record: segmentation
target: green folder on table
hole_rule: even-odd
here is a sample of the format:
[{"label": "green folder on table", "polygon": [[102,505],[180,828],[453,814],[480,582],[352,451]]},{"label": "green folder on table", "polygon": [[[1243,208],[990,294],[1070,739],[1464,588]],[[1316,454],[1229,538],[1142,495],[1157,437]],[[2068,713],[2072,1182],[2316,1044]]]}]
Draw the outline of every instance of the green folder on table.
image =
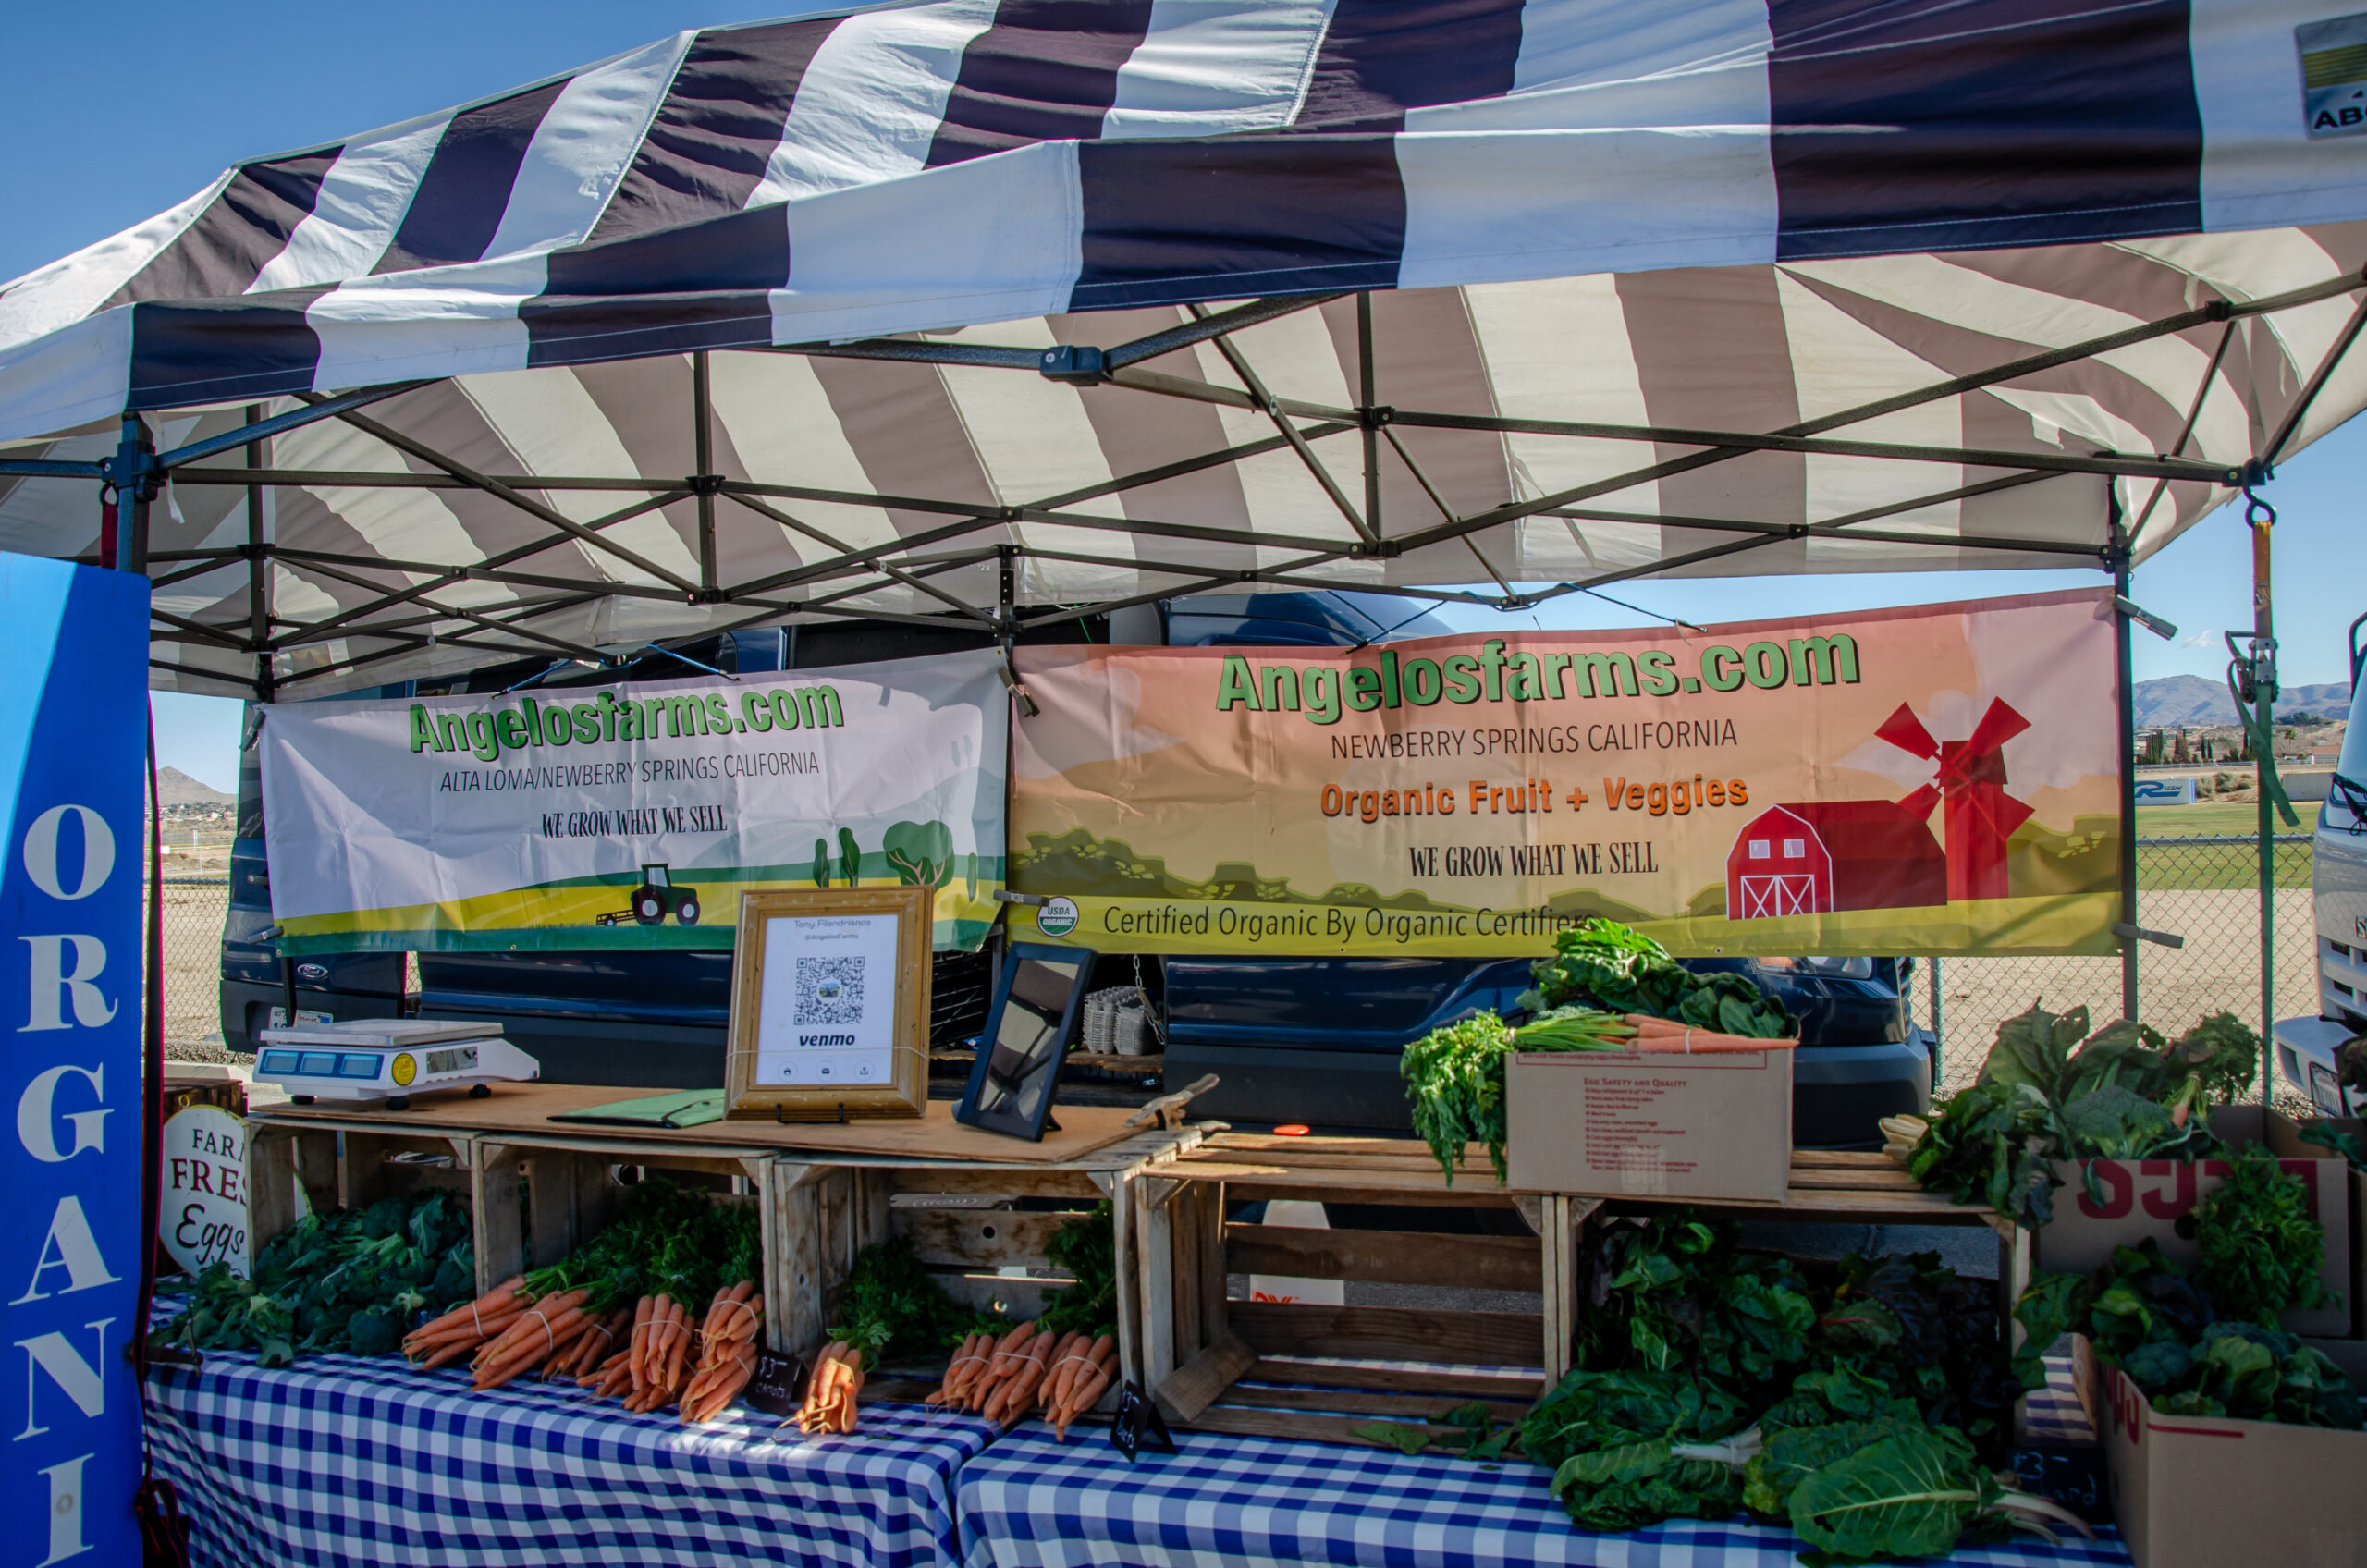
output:
[{"label": "green folder on table", "polygon": [[717,1088],[670,1093],[624,1100],[552,1115],[547,1120],[568,1123],[676,1129],[692,1127],[721,1120],[725,1113],[726,1091]]}]

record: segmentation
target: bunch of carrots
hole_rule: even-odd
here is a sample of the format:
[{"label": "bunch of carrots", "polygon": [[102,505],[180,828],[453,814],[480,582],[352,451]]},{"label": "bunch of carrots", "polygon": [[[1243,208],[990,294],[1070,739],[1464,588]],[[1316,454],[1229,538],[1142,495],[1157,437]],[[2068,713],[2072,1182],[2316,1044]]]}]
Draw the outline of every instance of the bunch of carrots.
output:
[{"label": "bunch of carrots", "polygon": [[1677,1054],[1720,1054],[1755,1052],[1791,1048],[1799,1042],[1789,1038],[1760,1038],[1698,1028],[1677,1021],[1639,1013],[1627,1013],[1621,1020],[1637,1032],[1624,1048],[1630,1051]]},{"label": "bunch of carrots", "polygon": [[[684,1422],[702,1423],[717,1417],[754,1376],[763,1305],[755,1283],[759,1244],[753,1211],[715,1207],[702,1194],[654,1180],[635,1188],[614,1223],[571,1257],[553,1267],[514,1278],[407,1336],[403,1352],[424,1370],[439,1367],[472,1352],[473,1389],[493,1390],[538,1368],[549,1378],[568,1378],[602,1397],[617,1397],[638,1415],[678,1404]],[[707,1293],[710,1306],[694,1329],[686,1302]],[[708,1292],[701,1277],[723,1280]]]},{"label": "bunch of carrots", "polygon": [[597,1361],[614,1341],[631,1314],[586,1309],[592,1292],[583,1289],[536,1294],[521,1275],[504,1282],[493,1291],[416,1330],[403,1341],[404,1353],[425,1369],[439,1367],[472,1350],[473,1388],[480,1391],[499,1387],[539,1366],[551,1376],[570,1376]]},{"label": "bunch of carrots", "polygon": [[828,1344],[816,1359],[803,1405],[793,1418],[801,1431],[810,1435],[831,1432],[851,1433],[856,1429],[857,1409],[855,1399],[864,1383],[864,1355],[860,1348],[842,1339]]},{"label": "bunch of carrots", "polygon": [[619,1398],[629,1411],[643,1415],[676,1403],[685,1424],[702,1424],[717,1417],[753,1377],[756,1361],[756,1337],[762,1327],[762,1303],[754,1281],[744,1279],[717,1290],[696,1330],[692,1328],[684,1303],[667,1293],[642,1297],[625,1317],[630,1326],[625,1345],[575,1379],[597,1396]]},{"label": "bunch of carrots", "polygon": [[1677,1054],[1723,1054],[1788,1048],[1797,1043],[1789,1038],[1760,1038],[1711,1030],[1638,1011],[1615,1015],[1587,1008],[1564,1007],[1552,1010],[1512,1030],[1508,1047],[1514,1050],[1613,1051]]},{"label": "bunch of carrots", "polygon": [[757,1337],[762,1326],[762,1300],[754,1283],[744,1280],[718,1291],[700,1329],[700,1356],[691,1382],[679,1402],[683,1421],[698,1425],[716,1418],[754,1377],[757,1359]]},{"label": "bunch of carrots", "polygon": [[1066,1427],[1100,1400],[1115,1375],[1116,1349],[1113,1336],[1042,1329],[1031,1322],[1019,1325],[1000,1337],[983,1332],[967,1337],[949,1367],[943,1385],[926,1400],[926,1403],[975,1413],[1008,1429],[1036,1408],[1064,1443]]}]

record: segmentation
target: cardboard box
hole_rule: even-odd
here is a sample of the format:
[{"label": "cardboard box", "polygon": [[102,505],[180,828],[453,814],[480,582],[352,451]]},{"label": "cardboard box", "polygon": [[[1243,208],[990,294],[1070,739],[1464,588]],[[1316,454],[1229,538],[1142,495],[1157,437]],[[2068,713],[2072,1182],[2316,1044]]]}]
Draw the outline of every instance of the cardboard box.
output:
[{"label": "cardboard box", "polygon": [[[2367,1337],[2367,1172],[2351,1170],[2349,1173],[2350,1275],[2348,1291],[2352,1317],[2349,1337]],[[2272,1110],[2267,1121],[2267,1145],[2280,1158],[2314,1158],[2330,1152],[2322,1145],[2302,1141],[2298,1123]],[[2367,1118],[2335,1119],[2332,1125],[2367,1142]]]},{"label": "cardboard box", "polygon": [[[2221,1418],[2160,1415],[2129,1378],[2082,1355],[2088,1375],[2083,1383],[2103,1439],[2114,1517],[2137,1568],[2216,1568],[2250,1563],[2302,1568],[2367,1568],[2367,1489],[2357,1483],[2367,1471],[2367,1433]],[[2367,1341],[2311,1341],[2356,1381],[2367,1386]]]},{"label": "cardboard box", "polygon": [[[2064,1184],[2054,1194],[2054,1222],[2036,1233],[2037,1266],[2057,1273],[2089,1273],[2108,1261],[2116,1246],[2135,1246],[2147,1237],[2155,1238],[2167,1257],[2190,1270],[2196,1260],[2196,1246],[2176,1235],[2175,1222],[2226,1177],[2225,1162],[2088,1160],[2102,1197],[2091,1196],[2079,1162],[2057,1162],[2054,1170]],[[2325,1233],[2321,1278],[2341,1304],[2335,1307],[2287,1313],[2280,1324],[2289,1332],[2335,1339],[2350,1338],[2357,1294],[2353,1259],[2350,1172],[2340,1159],[2285,1158],[2283,1167],[2300,1180]],[[2285,1120],[2256,1106],[2231,1106],[2213,1112],[2213,1130],[2232,1145],[2244,1146],[2266,1142],[2270,1118]]]},{"label": "cardboard box", "polygon": [[1580,1195],[1636,1195],[1781,1202],[1787,1191],[1792,1150],[1792,1049],[1724,1055],[1565,1052],[1515,1054],[1507,1065],[1507,1141],[1510,1183],[1514,1188]]}]

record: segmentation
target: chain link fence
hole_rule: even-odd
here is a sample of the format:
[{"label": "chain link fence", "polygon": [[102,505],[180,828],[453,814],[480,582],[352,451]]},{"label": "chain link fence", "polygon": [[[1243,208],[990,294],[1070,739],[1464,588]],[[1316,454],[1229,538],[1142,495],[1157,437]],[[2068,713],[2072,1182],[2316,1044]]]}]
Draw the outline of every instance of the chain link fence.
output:
[{"label": "chain link fence", "polygon": [[[2260,1011],[2260,908],[2257,836],[2140,838],[2138,841],[2138,925],[2185,938],[2181,949],[2139,942],[2140,1020],[2174,1036],[2208,1013],[2229,1011],[2256,1028]],[[1951,1092],[1972,1083],[2002,1022],[2042,1000],[2051,1012],[2084,1004],[2098,1025],[2122,1015],[2122,960],[2116,956],[1950,958],[1921,963],[1912,989],[1915,1021],[1941,1037],[1940,1087]],[[2312,838],[2300,833],[2275,838],[2275,1018],[2314,1014],[2317,1009],[2314,924],[2311,900]]]},{"label": "chain link fence", "polygon": [[[164,939],[162,979],[167,1059],[180,1060],[231,1060],[218,1046],[222,941],[228,905],[228,876],[198,871],[178,876],[168,870],[162,879]],[[143,883],[143,893],[153,897],[157,889]]]}]

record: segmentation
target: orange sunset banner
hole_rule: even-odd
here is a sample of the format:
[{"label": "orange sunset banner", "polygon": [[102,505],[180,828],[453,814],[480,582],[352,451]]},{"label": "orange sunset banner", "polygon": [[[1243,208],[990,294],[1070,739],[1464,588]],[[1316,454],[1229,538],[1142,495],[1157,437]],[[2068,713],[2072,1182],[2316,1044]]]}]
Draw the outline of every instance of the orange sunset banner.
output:
[{"label": "orange sunset banner", "polygon": [[1017,934],[1108,950],[1382,956],[1542,954],[1563,927],[1599,914],[1631,923],[1681,954],[2102,953],[2116,950],[2119,747],[2110,591],[2078,592],[1705,628],[1457,635],[1364,649],[1047,647],[1019,649],[1019,670],[1038,714],[1015,721],[1008,881],[1051,902],[1014,912]]}]

